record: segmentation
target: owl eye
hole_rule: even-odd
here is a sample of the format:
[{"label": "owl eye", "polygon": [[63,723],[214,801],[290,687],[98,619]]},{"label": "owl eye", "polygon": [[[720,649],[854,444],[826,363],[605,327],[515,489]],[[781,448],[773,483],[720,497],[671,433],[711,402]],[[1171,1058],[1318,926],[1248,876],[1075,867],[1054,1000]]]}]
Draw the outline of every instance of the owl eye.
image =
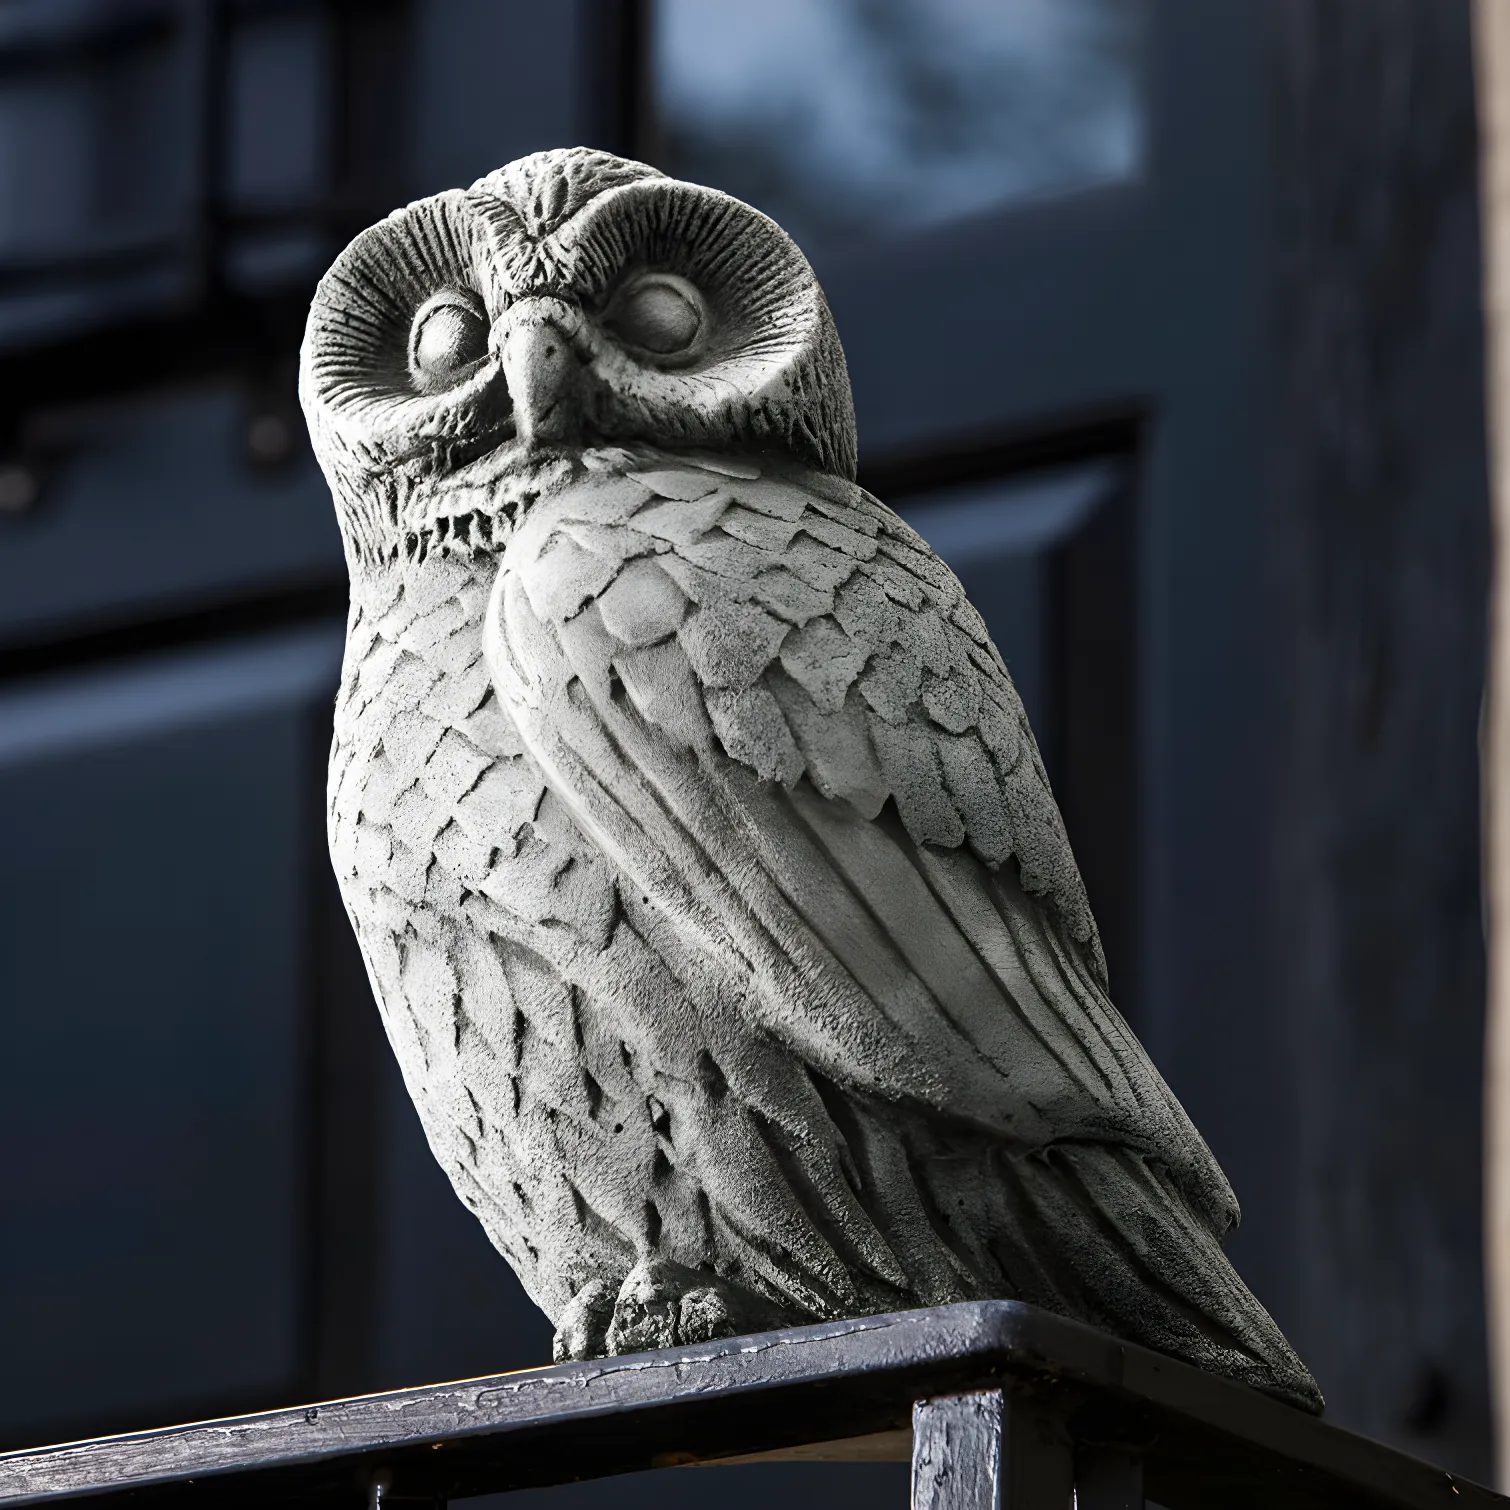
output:
[{"label": "owl eye", "polygon": [[416,385],[423,391],[434,391],[453,386],[486,356],[488,345],[488,324],[476,300],[465,293],[447,290],[429,299],[416,314],[411,330],[409,346],[409,366]]},{"label": "owl eye", "polygon": [[685,280],[670,274],[651,274],[640,278],[621,292],[610,307],[604,323],[622,341],[658,356],[669,356],[687,352],[695,345],[707,322],[705,306],[697,290]]}]

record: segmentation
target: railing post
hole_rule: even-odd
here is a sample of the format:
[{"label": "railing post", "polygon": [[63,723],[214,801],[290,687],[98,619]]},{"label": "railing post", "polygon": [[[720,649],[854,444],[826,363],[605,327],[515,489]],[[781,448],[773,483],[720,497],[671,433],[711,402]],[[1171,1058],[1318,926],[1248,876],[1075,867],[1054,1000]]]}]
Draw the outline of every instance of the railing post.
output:
[{"label": "railing post", "polygon": [[1072,1495],[1072,1459],[1068,1440],[1059,1422],[999,1389],[918,1401],[913,1408],[912,1510],[1070,1510]]},{"label": "railing post", "polygon": [[391,1471],[385,1468],[372,1475],[367,1483],[367,1510],[446,1510],[447,1500],[437,1495],[407,1495],[394,1492]]},{"label": "railing post", "polygon": [[1132,1447],[1100,1445],[1080,1445],[1074,1454],[1076,1510],[1145,1510],[1142,1452]]}]

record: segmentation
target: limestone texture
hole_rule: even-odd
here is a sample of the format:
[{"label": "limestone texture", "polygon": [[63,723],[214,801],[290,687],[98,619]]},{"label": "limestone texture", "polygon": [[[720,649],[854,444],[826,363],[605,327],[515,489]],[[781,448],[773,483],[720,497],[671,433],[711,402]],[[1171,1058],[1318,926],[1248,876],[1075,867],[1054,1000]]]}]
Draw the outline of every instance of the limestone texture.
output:
[{"label": "limestone texture", "polygon": [[1097,931],[1032,734],[1004,663],[953,574],[895,513],[854,484],[856,437],[842,348],[812,270],[779,226],[729,196],[578,148],[521,159],[471,187],[415,203],[358,236],[322,281],[310,315],[300,382],[313,442],[334,494],[351,571],[351,618],[328,785],[330,851],[391,1042],[438,1161],[556,1328],[560,1358],[634,1351],[802,1322],[985,1297],[1024,1298],[1318,1410],[1316,1385],[1221,1250],[1239,1211],[1212,1156],[1111,1002]]}]

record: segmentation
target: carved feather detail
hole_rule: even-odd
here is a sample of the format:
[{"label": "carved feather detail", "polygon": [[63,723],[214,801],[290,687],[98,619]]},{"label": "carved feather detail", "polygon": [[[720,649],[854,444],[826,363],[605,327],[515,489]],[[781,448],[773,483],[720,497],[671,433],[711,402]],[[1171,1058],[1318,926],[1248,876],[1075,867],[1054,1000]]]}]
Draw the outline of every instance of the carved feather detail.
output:
[{"label": "carved feather detail", "polygon": [[890,510],[856,486],[853,411],[838,335],[812,271],[781,229],[727,196],[581,149],[523,159],[471,187],[413,204],[357,237],[320,284],[303,353],[300,385],[315,449],[334,493],[352,575],[352,604],[330,767],[330,852],[391,1043],[437,1160],[575,1357],[634,1350],[796,1322],[991,1295],[1030,1300],[1317,1409],[1316,1386],[1220,1249],[1238,1209],[1219,1167],[1110,1001],[1098,933],[1031,731],[1003,661],[950,569]]},{"label": "carved feather detail", "polygon": [[[550,544],[592,500],[591,480],[541,501],[507,546],[492,597],[485,641],[498,692],[551,789],[648,906],[671,921],[736,1008],[751,1043],[776,1043],[818,1083],[886,1116],[858,1135],[873,1154],[894,1136],[884,1123],[908,1106],[947,1145],[985,1149],[1027,1183],[1055,1163],[1142,1163],[1134,1185],[1087,1173],[1081,1219],[1125,1225],[1148,1189],[1159,1189],[1168,1219],[1209,1258],[1238,1214],[1224,1176],[1104,994],[1104,968],[1089,908],[1021,706],[999,657],[957,621],[963,594],[952,575],[896,516],[855,487],[841,501],[804,487],[802,477],[718,482],[716,493],[662,465],[600,537],[602,558],[625,563],[601,596],[553,613]],[[897,1227],[862,1179],[850,1203],[821,1211],[821,1225],[856,1240],[885,1234],[916,1296],[934,1301],[1011,1286],[991,1233],[960,1211],[947,1238],[923,1206]],[[794,552],[844,612],[784,618],[762,605],[761,579],[788,570]],[[720,558],[722,523],[734,509],[783,518],[784,529]],[[671,548],[632,555],[611,533],[635,540],[641,513],[655,511]],[[678,502],[705,527],[671,528]],[[663,636],[646,646],[639,628],[654,618]],[[1279,1334],[1248,1298],[1261,1323],[1270,1350]]]}]

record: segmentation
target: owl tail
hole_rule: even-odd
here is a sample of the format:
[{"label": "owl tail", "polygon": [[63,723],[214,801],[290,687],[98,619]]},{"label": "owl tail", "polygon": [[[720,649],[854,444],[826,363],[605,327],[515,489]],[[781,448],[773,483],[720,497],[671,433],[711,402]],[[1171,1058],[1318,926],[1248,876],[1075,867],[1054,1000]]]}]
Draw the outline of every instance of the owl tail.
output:
[{"label": "owl tail", "polygon": [[1236,1274],[1207,1213],[1197,1211],[1157,1160],[1121,1145],[1068,1142],[1024,1154],[986,1135],[918,1116],[897,1119],[894,1107],[880,1112],[860,1098],[848,1098],[847,1137],[866,1170],[864,1204],[906,1272],[911,1289],[899,1304],[932,1305],[965,1298],[1021,1299],[1263,1391],[1310,1412],[1321,1412],[1323,1399],[1311,1376],[1267,1312]]},{"label": "owl tail", "polygon": [[1323,1401],[1317,1385],[1270,1316],[1237,1275],[1210,1226],[1196,1214],[1160,1165],[1129,1149],[1095,1144],[1067,1144],[1028,1154],[1009,1153],[998,1144],[981,1161],[948,1157],[908,1161],[934,1211],[949,1214],[950,1247],[988,1293],[1023,1299],[1271,1394],[1310,1412],[1321,1412]]},{"label": "owl tail", "polygon": [[[1315,1382],[1274,1321],[1237,1274],[1216,1237],[1157,1166],[1130,1150],[1082,1144],[1056,1149],[1044,1157],[1010,1160],[1033,1236],[1021,1256],[1033,1268],[1042,1270],[1041,1251],[1049,1248],[1060,1296],[1042,1303],[1059,1311],[1071,1300],[1079,1313],[1116,1333],[1319,1414],[1324,1402]],[[999,1244],[1004,1258],[1016,1259],[1010,1244]]]}]

